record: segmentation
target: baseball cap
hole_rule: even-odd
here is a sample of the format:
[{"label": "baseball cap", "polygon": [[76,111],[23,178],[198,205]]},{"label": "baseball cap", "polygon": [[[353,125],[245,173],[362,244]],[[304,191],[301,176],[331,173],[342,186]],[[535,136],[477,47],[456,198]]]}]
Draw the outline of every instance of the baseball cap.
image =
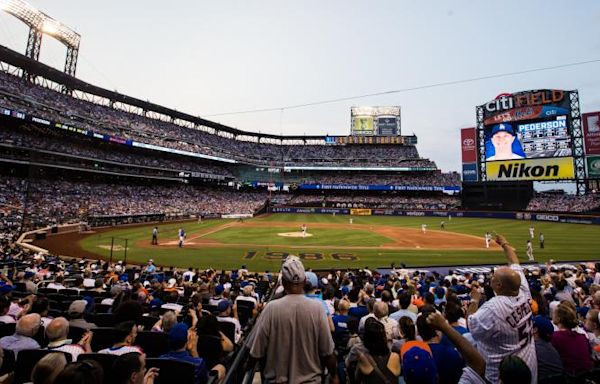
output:
[{"label": "baseball cap", "polygon": [[312,288],[318,288],[318,279],[317,275],[313,272],[308,271],[310,272],[305,272],[305,276],[308,283],[309,282]]},{"label": "baseball cap", "polygon": [[223,312],[230,308],[230,304],[229,300],[222,300],[218,303],[217,308],[218,312]]},{"label": "baseball cap", "polygon": [[168,280],[168,286],[169,288],[173,288],[176,284],[176,279],[174,278],[172,278]]},{"label": "baseball cap", "polygon": [[341,291],[343,295],[347,295],[348,294],[350,290],[348,286],[343,286],[341,289]]},{"label": "baseball cap", "polygon": [[5,295],[11,292],[14,288],[12,285],[4,283],[0,285],[0,295]]},{"label": "baseball cap", "polygon": [[169,343],[178,344],[183,343],[187,341],[188,333],[188,326],[184,323],[178,323],[173,326],[173,328],[169,331],[168,338]]},{"label": "baseball cap", "polygon": [[427,345],[422,342],[411,343],[412,346],[410,347],[402,353],[402,369],[405,381],[408,384],[417,383],[421,384],[428,383],[434,384],[436,381],[436,366],[431,353]]},{"label": "baseball cap", "polygon": [[534,327],[538,329],[538,333],[542,336],[551,336],[554,332],[554,327],[552,323],[549,319],[539,315],[538,316],[534,316],[533,319]]},{"label": "baseball cap", "polygon": [[222,285],[217,285],[215,288],[215,293],[218,295],[223,293],[224,291],[224,286]]},{"label": "baseball cap", "polygon": [[299,258],[295,256],[290,255],[284,262],[281,268],[282,279],[288,282],[295,283],[304,283],[306,279],[305,270],[303,265]]},{"label": "baseball cap", "polygon": [[507,132],[514,136],[515,134],[512,125],[505,123],[501,123],[493,126],[492,131],[492,136],[499,132],[503,132],[501,131]]},{"label": "baseball cap", "polygon": [[151,310],[155,310],[161,308],[161,307],[163,303],[161,299],[157,298],[154,299],[149,302],[149,306]]},{"label": "baseball cap", "polygon": [[84,300],[74,300],[70,305],[68,309],[68,313],[81,313],[85,312],[85,309],[88,303]]}]

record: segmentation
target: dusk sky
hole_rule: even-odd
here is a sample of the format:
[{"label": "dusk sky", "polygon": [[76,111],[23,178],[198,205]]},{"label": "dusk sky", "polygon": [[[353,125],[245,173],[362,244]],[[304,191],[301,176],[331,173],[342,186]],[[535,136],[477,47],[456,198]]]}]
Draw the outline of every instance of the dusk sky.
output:
[{"label": "dusk sky", "polygon": [[[402,109],[402,133],[418,135],[420,154],[435,161],[445,171],[460,171],[460,128],[475,126],[475,105],[489,101],[500,93],[542,88],[579,89],[582,112],[600,111],[600,62],[542,71],[293,109],[279,109],[287,106],[386,91],[420,87],[454,81],[600,59],[600,2],[591,0],[571,1],[370,1],[341,0],[311,1],[117,1],[29,0],[35,7],[76,30],[82,35],[77,76],[90,83],[249,131],[280,134],[345,135],[350,133],[350,107],[356,105],[399,105]],[[0,43],[24,54],[28,28],[6,13],[0,13]],[[42,42],[41,61],[62,69],[66,48],[46,35]],[[276,107],[270,112],[239,114],[224,113]]]}]

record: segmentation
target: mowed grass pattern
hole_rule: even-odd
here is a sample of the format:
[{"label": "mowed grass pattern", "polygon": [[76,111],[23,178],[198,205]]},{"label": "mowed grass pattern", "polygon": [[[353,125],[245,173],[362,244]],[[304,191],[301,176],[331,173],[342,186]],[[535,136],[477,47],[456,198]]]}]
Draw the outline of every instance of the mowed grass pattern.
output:
[{"label": "mowed grass pattern", "polygon": [[[158,247],[149,247],[152,225],[145,227],[117,229],[88,237],[79,242],[81,247],[104,258],[109,258],[109,250],[98,246],[110,245],[111,237],[115,237],[115,245],[122,247],[113,252],[113,260],[122,260],[124,256],[124,239],[128,238],[127,258],[129,262],[144,262],[151,257],[159,264],[167,266],[227,269],[239,268],[243,264],[256,271],[269,270],[278,270],[280,252],[308,255],[305,261],[306,267],[323,268],[387,267],[393,262],[415,266],[484,264],[505,262],[501,251],[485,251],[483,237],[486,231],[493,231],[505,235],[516,250],[522,261],[526,261],[525,248],[531,222],[505,219],[440,218],[352,216],[354,224],[397,226],[419,229],[422,224],[427,224],[430,230],[439,230],[441,220],[446,222],[446,232],[455,232],[482,237],[482,251],[358,249],[354,250],[329,248],[321,250],[311,247],[321,245],[345,247],[350,246],[377,246],[390,241],[386,238],[368,231],[311,228],[310,223],[331,223],[348,224],[351,215],[332,215],[274,214],[252,219],[245,222],[277,222],[277,228],[240,227],[222,229],[203,237],[225,243],[255,245],[239,246],[188,248],[179,249]],[[542,263],[550,259],[558,261],[597,260],[600,240],[600,226],[546,222],[532,222],[535,228],[534,253],[536,260]],[[223,220],[211,220],[203,223],[167,224],[159,226],[159,240],[167,238],[176,239],[178,228],[182,226],[188,234],[199,231],[207,231],[231,221]],[[303,239],[278,237],[276,233],[289,231],[280,227],[281,222],[290,223],[289,232],[296,232],[304,222],[308,225],[308,231],[316,236]],[[546,249],[539,249],[538,234],[544,232],[546,240]],[[336,260],[332,254],[342,255],[352,253],[355,260]],[[321,260],[309,260],[315,252],[320,253]],[[139,247],[134,244],[141,240],[149,246]],[[312,248],[289,248],[293,245],[306,245]],[[275,237],[281,243],[273,243]]]},{"label": "mowed grass pattern", "polygon": [[228,244],[278,245],[307,246],[329,246],[333,245],[344,246],[379,246],[386,243],[392,242],[393,240],[366,230],[355,230],[323,228],[308,228],[307,234],[313,235],[304,238],[300,237],[283,237],[278,234],[282,233],[293,232],[301,232],[298,227],[291,226],[286,228],[264,228],[258,227],[238,228],[240,227],[227,228],[204,237],[204,238]]}]

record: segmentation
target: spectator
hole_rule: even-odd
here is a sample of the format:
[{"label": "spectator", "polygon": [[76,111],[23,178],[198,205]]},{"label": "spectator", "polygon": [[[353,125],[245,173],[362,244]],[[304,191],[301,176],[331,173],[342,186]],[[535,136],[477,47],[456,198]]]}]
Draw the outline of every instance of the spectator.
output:
[{"label": "spectator", "polygon": [[41,317],[37,314],[29,314],[24,316],[17,322],[15,334],[11,336],[7,336],[0,338],[0,348],[5,349],[12,350],[17,357],[19,351],[26,349],[40,349],[39,343],[32,338],[37,334],[41,324]]},{"label": "spectator", "polygon": [[554,327],[551,321],[548,319],[538,315],[534,317],[533,321],[534,323],[534,336],[536,349],[536,353],[538,365],[538,376],[540,381],[548,377],[563,374],[563,364],[559,354],[551,343],[552,336],[554,332]]},{"label": "spectator", "polygon": [[57,384],[103,384],[104,373],[100,364],[92,360],[83,360],[85,361],[70,363],[57,375],[55,382]]},{"label": "spectator", "polygon": [[240,339],[242,334],[241,325],[238,319],[234,317],[231,317],[231,305],[229,300],[223,300],[218,304],[217,309],[218,312],[217,319],[220,322],[226,322],[234,324],[235,328],[235,338],[234,343],[238,343]]},{"label": "spectator", "polygon": [[[168,335],[170,352],[160,357],[162,358],[188,362],[194,364],[196,383],[202,383],[207,381],[209,372],[203,359],[198,356],[197,351],[197,338],[196,333],[192,330],[190,331],[186,325],[182,323],[177,323],[171,330]],[[224,373],[224,366],[220,365],[214,368],[220,371],[220,376],[222,377]]]},{"label": "spectator", "polygon": [[98,353],[102,353],[116,355],[121,355],[132,352],[143,354],[143,350],[139,347],[134,345],[135,340],[137,333],[137,327],[133,321],[127,321],[120,323],[115,327],[116,333],[116,343],[111,347],[98,351]]},{"label": "spectator", "polygon": [[502,359],[506,356],[514,354],[523,358],[531,372],[532,384],[537,383],[537,363],[531,325],[531,308],[529,302],[531,298],[529,286],[514,250],[503,236],[497,234],[496,241],[503,249],[510,266],[497,268],[491,280],[491,287],[496,295],[484,303],[482,307],[478,309],[481,294],[475,287],[472,291],[469,309],[468,326],[478,348],[486,359],[486,378],[492,382],[497,382],[499,378],[498,371]]},{"label": "spectator", "polygon": [[[294,383],[300,382],[309,383],[321,383],[321,376],[323,372],[321,361],[326,362],[330,377],[330,382],[338,383],[334,345],[330,332],[328,321],[320,303],[304,297],[304,285],[306,281],[304,267],[298,258],[289,256],[283,264],[281,269],[282,281],[286,295],[276,300],[271,301],[265,308],[256,326],[256,334],[250,345],[250,356],[257,359],[266,358],[266,363],[264,369],[264,376],[267,380]],[[281,346],[286,346],[286,353],[281,353]]]},{"label": "spectator", "polygon": [[86,308],[88,304],[86,300],[74,300],[70,305],[68,309],[69,320],[69,326],[79,327],[84,329],[89,330],[93,329],[97,327],[94,323],[89,322],[84,319],[84,315]]},{"label": "spectator", "polygon": [[155,324],[151,330],[154,332],[158,332],[169,333],[172,328],[177,322],[177,315],[172,311],[166,311],[156,324]]},{"label": "spectator", "polygon": [[400,358],[398,354],[390,351],[387,345],[387,338],[384,326],[376,319],[371,318],[366,321],[364,338],[363,340],[365,351],[359,353],[358,368],[356,371],[358,383],[392,383],[397,382],[400,374]]},{"label": "spectator", "polygon": [[388,347],[391,347],[393,339],[397,338],[399,335],[398,324],[395,320],[388,318],[388,304],[382,301],[380,301],[375,303],[373,312],[377,320],[383,324],[386,334],[386,338],[388,343]]},{"label": "spectator", "polygon": [[600,321],[599,314],[600,316],[600,311],[596,309],[590,309],[586,315],[585,328],[588,332],[588,337],[592,351],[592,358],[595,363],[600,361]]},{"label": "spectator", "polygon": [[389,315],[390,318],[399,322],[401,318],[405,316],[410,318],[413,322],[413,324],[417,322],[417,318],[416,314],[408,309],[412,301],[412,297],[409,291],[402,291],[398,296],[399,303],[400,309],[397,311]]},{"label": "spectator", "polygon": [[49,306],[49,302],[47,298],[42,296],[36,296],[32,303],[31,310],[30,312],[40,314],[43,328],[47,328],[52,320],[52,318],[48,316]]},{"label": "spectator", "polygon": [[427,343],[431,351],[436,365],[436,369],[438,376],[438,383],[445,384],[457,383],[462,375],[462,371],[464,366],[464,362],[459,354],[454,347],[451,347],[441,344],[441,336],[427,321],[428,316],[432,311],[424,312],[417,320],[418,332],[423,341]]},{"label": "spectator", "polygon": [[66,288],[63,284],[64,280],[64,276],[62,275],[57,275],[54,281],[54,282],[49,283],[46,287],[46,288],[53,289],[61,290]]},{"label": "spectator", "polygon": [[74,344],[71,339],[67,339],[69,331],[69,322],[63,317],[58,317],[51,321],[45,331],[49,341],[48,345],[48,349],[69,353],[72,357],[72,361],[77,361],[78,356],[82,353],[90,353],[92,352],[90,344],[91,343],[92,333],[88,331],[77,344]]},{"label": "spectator", "polygon": [[[464,313],[461,305],[453,301],[448,301],[444,309],[444,315],[447,320],[452,327],[460,334],[468,338],[471,342],[472,338],[467,329],[459,324],[459,320],[464,319]],[[441,344],[450,347],[455,347],[448,339],[444,334],[441,340]]]},{"label": "spectator", "polygon": [[55,379],[65,367],[67,363],[64,353],[50,353],[45,356],[36,363],[31,374],[31,381],[35,384],[52,384],[57,383]]},{"label": "spectator", "polygon": [[115,380],[115,384],[153,384],[156,377],[160,374],[157,368],[146,369],[146,364],[145,357],[141,354],[135,352],[131,352],[118,356],[118,357],[113,365],[111,372],[111,377]]},{"label": "spectator", "polygon": [[555,310],[553,317],[553,323],[558,327],[558,331],[554,332],[552,336],[551,343],[558,352],[563,363],[565,371],[572,374],[580,373],[592,369],[593,363],[590,354],[590,346],[586,335],[580,333],[574,330],[578,325],[577,316],[574,305],[567,301],[562,301]]},{"label": "spectator", "polygon": [[16,323],[16,321],[14,317],[9,315],[9,310],[11,306],[11,301],[5,296],[0,296],[0,323],[10,324],[11,323]]}]

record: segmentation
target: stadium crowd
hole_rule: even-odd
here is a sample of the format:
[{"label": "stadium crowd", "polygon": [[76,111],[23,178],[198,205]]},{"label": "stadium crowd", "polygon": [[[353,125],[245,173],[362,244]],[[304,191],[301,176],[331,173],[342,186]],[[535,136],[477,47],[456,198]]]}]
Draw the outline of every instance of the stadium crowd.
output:
[{"label": "stadium crowd", "polygon": [[[89,260],[66,260],[21,249],[4,241],[0,242],[2,271],[0,287],[0,347],[3,352],[0,374],[30,375],[33,383],[102,383],[105,376],[117,382],[152,383],[156,376],[174,374],[167,366],[171,360],[192,363],[180,367],[180,375],[190,375],[192,383],[223,378],[241,344],[246,344],[251,358],[263,360],[262,375],[267,381],[320,383],[326,368],[331,383],[350,383],[418,383],[584,383],[597,377],[600,360],[600,265],[531,265],[523,268],[506,238],[499,236],[495,239],[503,248],[510,267],[451,270],[444,273],[397,268],[380,272],[366,268],[356,271],[317,273],[304,269],[301,260],[291,255],[283,263],[279,277],[268,273],[249,273],[245,267],[229,272],[188,268],[187,272],[155,266],[151,260],[143,267]],[[68,376],[86,360],[90,375],[100,376],[91,382]],[[275,289],[271,301],[265,301],[271,287]],[[281,354],[282,344],[290,353]],[[137,375],[139,381],[127,381]]]},{"label": "stadium crowd", "polygon": [[426,172],[404,174],[398,173],[393,175],[389,174],[379,174],[354,172],[351,174],[340,174],[339,172],[334,174],[318,174],[302,177],[302,182],[308,184],[335,184],[346,185],[350,184],[373,185],[394,185],[417,186],[459,186],[461,183],[460,174],[456,173]]},{"label": "stadium crowd", "polygon": [[411,210],[415,209],[420,210],[446,210],[455,209],[460,207],[460,198],[449,196],[432,196],[428,197],[421,195],[417,197],[391,194],[389,195],[346,195],[329,193],[325,195],[294,195],[287,203],[288,205],[305,206],[330,207],[341,208],[371,208]]},{"label": "stadium crowd", "polygon": [[582,196],[563,194],[542,194],[532,197],[526,209],[527,211],[546,212],[585,212],[600,209],[600,194],[591,193]]},{"label": "stadium crowd", "polygon": [[162,120],[136,114],[72,97],[41,86],[31,84],[18,77],[0,71],[0,106],[34,115],[50,121],[56,121],[86,130],[168,148],[236,159],[252,163],[270,165],[274,162],[288,163],[292,165],[368,165],[426,167],[436,167],[432,160],[420,159],[416,147],[409,145],[349,145],[345,146],[329,145],[277,145],[239,140],[225,137]]},{"label": "stadium crowd", "polygon": [[3,216],[0,221],[2,227],[10,228],[20,224],[25,206],[26,228],[34,228],[63,223],[85,221],[94,216],[136,215],[147,214],[164,214],[168,216],[200,215],[205,216],[228,214],[250,214],[265,204],[268,196],[266,192],[243,192],[228,188],[206,187],[181,184],[166,185],[130,184],[112,184],[59,180],[38,179],[27,182],[23,179],[8,177],[0,177],[0,212]]}]

